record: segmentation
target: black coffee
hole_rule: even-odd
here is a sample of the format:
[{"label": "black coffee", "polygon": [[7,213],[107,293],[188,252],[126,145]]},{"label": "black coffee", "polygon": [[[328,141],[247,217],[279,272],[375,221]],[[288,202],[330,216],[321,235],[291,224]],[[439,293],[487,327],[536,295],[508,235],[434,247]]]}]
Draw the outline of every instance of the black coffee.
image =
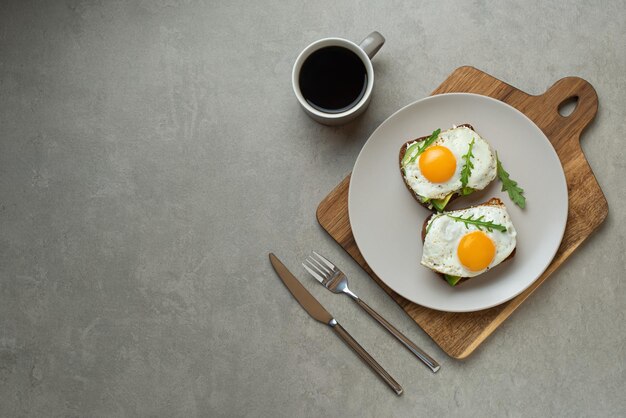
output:
[{"label": "black coffee", "polygon": [[364,95],[367,87],[367,72],[364,64],[357,54],[346,48],[335,46],[330,46],[318,50],[311,54],[304,62],[300,72],[299,81],[300,89],[306,101],[314,108],[326,113],[340,113],[349,109],[356,105]]}]

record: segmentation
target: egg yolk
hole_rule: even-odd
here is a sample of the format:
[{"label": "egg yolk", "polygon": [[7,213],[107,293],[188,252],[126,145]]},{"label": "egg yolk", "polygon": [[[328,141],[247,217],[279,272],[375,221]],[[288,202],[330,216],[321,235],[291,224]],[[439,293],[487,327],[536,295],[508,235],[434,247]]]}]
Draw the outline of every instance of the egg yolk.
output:
[{"label": "egg yolk", "polygon": [[456,159],[452,152],[447,147],[436,145],[428,148],[421,154],[419,161],[419,167],[421,172],[427,180],[433,183],[441,183],[450,179],[456,171]]},{"label": "egg yolk", "polygon": [[496,250],[494,243],[484,232],[479,231],[475,231],[467,234],[462,237],[457,248],[457,254],[461,264],[471,271],[480,271],[486,269],[494,258]]}]

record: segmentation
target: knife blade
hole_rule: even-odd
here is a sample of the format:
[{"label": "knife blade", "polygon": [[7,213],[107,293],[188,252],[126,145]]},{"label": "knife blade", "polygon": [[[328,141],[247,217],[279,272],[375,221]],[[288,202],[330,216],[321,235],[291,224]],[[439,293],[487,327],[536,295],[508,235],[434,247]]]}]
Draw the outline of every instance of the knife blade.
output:
[{"label": "knife blade", "polygon": [[284,265],[272,252],[269,256],[271,264],[279,277],[293,296],[309,315],[318,321],[330,326],[337,335],[386,383],[398,396],[403,393],[403,389],[388,372],[373,359],[369,354],[333,317],[308,291],[300,282]]},{"label": "knife blade", "polygon": [[332,315],[316,300],[300,282],[284,265],[272,252],[269,256],[272,266],[285,285],[294,297],[307,313],[316,320],[325,324],[330,324],[333,319]]}]

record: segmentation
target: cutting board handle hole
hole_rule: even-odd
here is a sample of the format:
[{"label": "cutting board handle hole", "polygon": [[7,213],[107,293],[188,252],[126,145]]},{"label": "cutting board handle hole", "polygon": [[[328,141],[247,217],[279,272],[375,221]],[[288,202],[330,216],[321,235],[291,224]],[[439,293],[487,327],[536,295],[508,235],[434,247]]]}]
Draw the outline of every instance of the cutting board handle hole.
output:
[{"label": "cutting board handle hole", "polygon": [[570,116],[574,111],[578,105],[579,97],[577,96],[571,96],[560,103],[558,107],[558,111],[561,116],[566,117]]}]

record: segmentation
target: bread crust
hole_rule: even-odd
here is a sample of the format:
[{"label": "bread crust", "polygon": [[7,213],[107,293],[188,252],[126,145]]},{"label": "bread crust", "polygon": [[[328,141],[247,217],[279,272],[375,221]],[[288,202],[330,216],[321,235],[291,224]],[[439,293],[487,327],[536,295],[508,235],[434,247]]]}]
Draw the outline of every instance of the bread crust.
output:
[{"label": "bread crust", "polygon": [[[413,198],[421,205],[434,213],[438,213],[436,209],[431,205],[427,203],[422,202],[406,181],[402,168],[402,161],[406,153],[407,145],[414,142],[421,142],[429,138],[431,135],[427,135],[405,142],[401,147],[399,153],[399,159],[398,161],[400,170],[400,174],[402,178],[403,182]],[[449,200],[448,204],[452,202],[457,199],[460,195],[456,192]],[[475,132],[473,126],[469,124],[462,124],[455,127],[466,127],[470,129]]]},{"label": "bread crust", "polygon": [[[472,207],[487,206],[505,206],[501,199],[494,197],[481,204],[461,209],[460,210],[468,209]],[[421,236],[423,244],[425,242],[426,232],[428,223],[433,216],[438,213],[431,213],[425,220],[422,226]],[[505,259],[501,262],[503,263],[513,258],[516,252],[516,248],[514,248],[510,255]],[[468,280],[472,277],[463,277],[456,283],[455,287]],[[447,283],[447,281],[444,274],[433,270],[439,276]]]}]

